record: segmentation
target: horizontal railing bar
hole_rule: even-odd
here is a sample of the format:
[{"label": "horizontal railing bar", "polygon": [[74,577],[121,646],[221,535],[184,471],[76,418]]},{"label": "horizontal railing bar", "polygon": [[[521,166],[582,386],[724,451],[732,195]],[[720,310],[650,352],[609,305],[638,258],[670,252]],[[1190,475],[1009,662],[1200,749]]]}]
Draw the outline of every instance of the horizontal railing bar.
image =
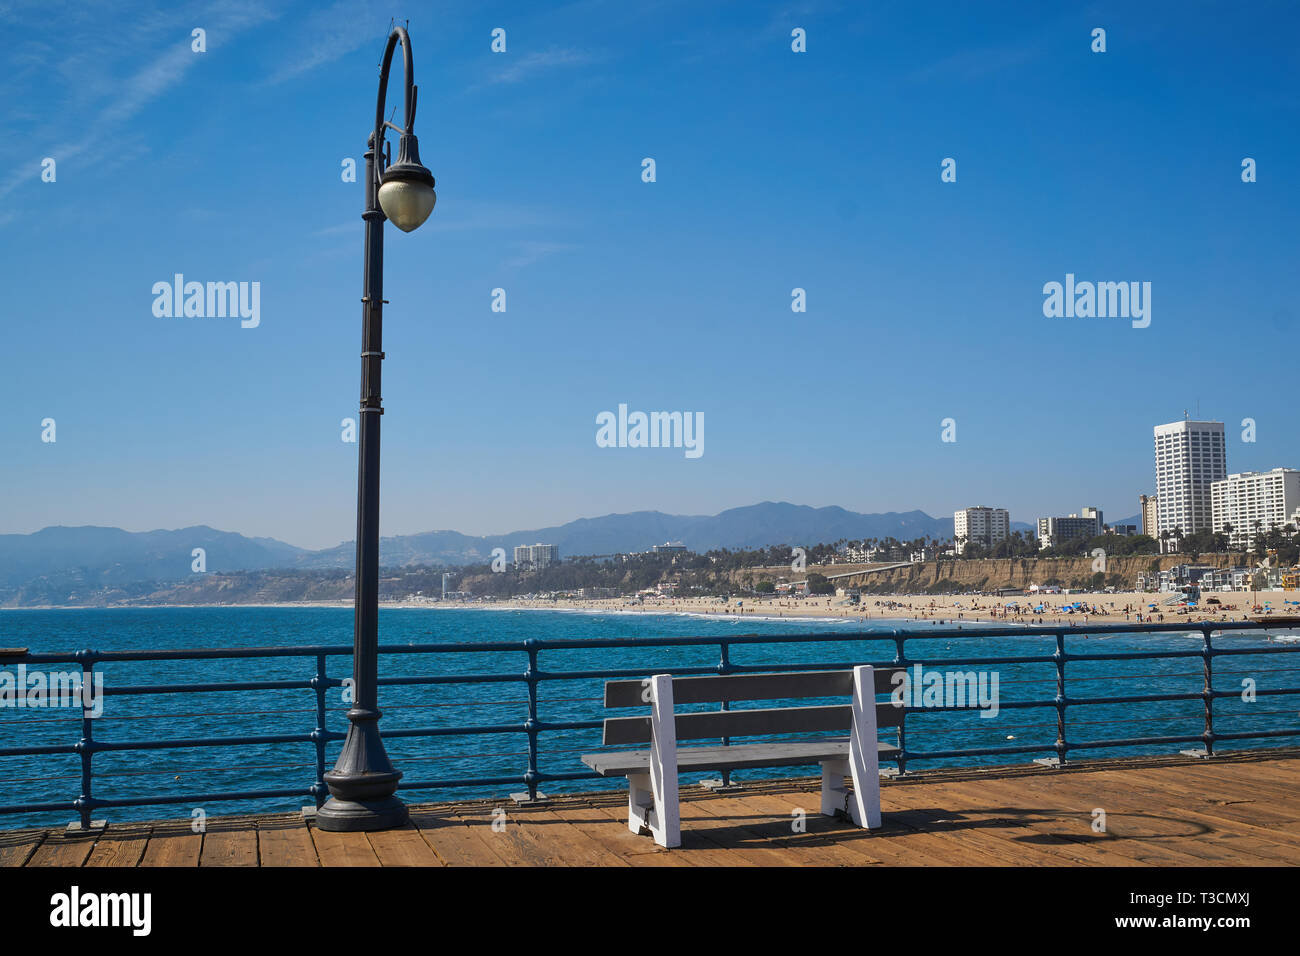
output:
[{"label": "horizontal railing bar", "polygon": [[290,679],[215,683],[211,682],[164,685],[114,685],[106,683],[102,690],[103,696],[116,696],[153,695],[175,693],[210,693],[258,690],[314,689],[317,683],[328,687],[342,686],[343,680],[328,678],[323,681],[317,682],[312,679]]},{"label": "horizontal railing bar", "polygon": [[50,802],[37,804],[15,805],[0,805],[0,815],[10,814],[52,812],[73,811],[77,809],[75,802],[69,801],[62,802]]}]

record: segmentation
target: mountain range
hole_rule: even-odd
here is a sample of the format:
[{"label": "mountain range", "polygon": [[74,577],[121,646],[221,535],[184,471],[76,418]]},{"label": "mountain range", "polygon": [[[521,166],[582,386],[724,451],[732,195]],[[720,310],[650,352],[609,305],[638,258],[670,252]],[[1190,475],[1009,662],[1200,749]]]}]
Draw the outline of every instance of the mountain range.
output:
[{"label": "mountain range", "polygon": [[[658,544],[680,541],[693,551],[754,548],[778,544],[800,545],[888,537],[906,540],[924,536],[945,539],[953,536],[953,519],[932,517],[921,510],[866,515],[833,506],[817,508],[781,502],[765,502],[700,517],[647,511],[580,519],[557,526],[517,531],[499,535],[475,536],[449,530],[381,538],[381,564],[387,567],[463,565],[490,562],[493,548],[504,548],[509,559],[516,545],[543,543],[558,545],[561,556],[596,555],[645,551]],[[133,533],[116,528],[58,526],[27,534],[0,535],[0,589],[13,589],[40,579],[53,583],[103,587],[147,581],[178,581],[192,575],[195,549],[202,549],[207,572],[273,569],[353,569],[356,546],[351,542],[312,552],[271,538],[249,537],[204,526]],[[1012,530],[1031,526],[1016,522]]]}]

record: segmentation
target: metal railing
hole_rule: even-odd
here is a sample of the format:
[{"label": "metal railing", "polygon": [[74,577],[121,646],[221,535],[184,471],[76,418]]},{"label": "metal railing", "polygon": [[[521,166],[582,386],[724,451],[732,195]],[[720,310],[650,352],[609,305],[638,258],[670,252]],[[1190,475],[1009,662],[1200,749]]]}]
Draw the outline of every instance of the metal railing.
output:
[{"label": "metal railing", "polygon": [[[486,789],[521,784],[534,799],[541,784],[600,779],[590,770],[557,768],[578,765],[576,750],[555,750],[553,763],[541,742],[547,734],[600,729],[604,715],[598,697],[565,698],[589,703],[589,719],[547,719],[538,690],[546,683],[645,677],[648,673],[727,674],[849,668],[858,664],[895,667],[1044,667],[1050,676],[1007,683],[1055,685],[1052,696],[999,700],[1000,711],[1049,710],[1054,722],[1001,726],[997,729],[1044,728],[1055,738],[1038,742],[917,750],[909,747],[906,720],[898,729],[898,772],[917,762],[1039,755],[1065,763],[1072,753],[1090,750],[1197,744],[1210,756],[1220,742],[1300,739],[1300,716],[1294,709],[1265,712],[1283,719],[1266,728],[1216,731],[1216,700],[1243,696],[1241,690],[1215,689],[1215,661],[1300,652],[1300,643],[1219,647],[1214,635],[1263,630],[1265,626],[1245,621],[1191,624],[1062,626],[964,626],[958,630],[905,630],[664,637],[543,639],[380,646],[384,658],[405,655],[485,655],[496,662],[516,653],[524,669],[380,676],[381,687],[521,684],[527,693],[525,719],[439,726],[383,726],[385,740],[511,735],[523,738],[522,772],[424,779],[403,779],[400,790]],[[351,646],[314,646],[58,653],[0,652],[0,668],[72,665],[91,683],[98,666],[150,662],[311,660],[302,677],[103,686],[104,698],[244,692],[309,692],[314,698],[315,725],[300,732],[112,740],[95,736],[98,718],[82,713],[79,739],[62,743],[0,747],[0,758],[75,755],[81,764],[77,796],[0,805],[0,815],[73,811],[88,828],[96,811],[119,808],[309,797],[319,807],[329,795],[323,780],[328,745],[345,738],[346,721],[330,728],[328,692],[346,682],[326,673],[330,658],[351,658]],[[96,754],[206,748],[305,745],[314,751],[314,782],[296,786],[101,797],[96,791]],[[1199,690],[1091,696],[1070,694],[1071,671],[1082,663],[1199,661],[1199,669],[1181,673],[1074,676],[1075,685],[1098,680],[1143,680],[1199,676]],[[544,670],[540,660],[564,652],[717,647],[717,664]],[[1110,720],[1082,720],[1076,715],[1093,706],[1196,703],[1178,718],[1196,718],[1200,732],[1133,734],[1127,730],[1142,721],[1132,713]],[[908,655],[909,642],[959,642],[998,637],[1050,641],[1043,653],[982,656]],[[1068,639],[1154,633],[1200,635],[1197,648],[1086,653],[1067,652]],[[839,660],[737,663],[732,650],[757,644],[776,647],[794,644],[837,645],[851,652]],[[868,658],[850,653],[863,643],[892,645],[892,656]],[[1106,724],[1121,725],[1120,736],[1079,736],[1071,732]],[[1300,685],[1253,689],[1255,697],[1298,695]],[[957,706],[906,706],[907,714],[955,711]],[[1300,666],[1272,669],[1273,675],[1300,671]],[[0,793],[11,788],[0,778]]]}]

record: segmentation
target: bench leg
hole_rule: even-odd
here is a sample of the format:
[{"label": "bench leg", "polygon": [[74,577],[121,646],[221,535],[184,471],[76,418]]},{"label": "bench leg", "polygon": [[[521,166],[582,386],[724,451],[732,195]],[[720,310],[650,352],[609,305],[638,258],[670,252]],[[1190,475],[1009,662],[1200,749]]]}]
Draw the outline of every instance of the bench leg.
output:
[{"label": "bench leg", "polygon": [[650,787],[650,780],[648,772],[628,774],[629,792],[629,814],[628,823],[630,831],[639,835],[643,829],[651,829],[650,819],[653,812],[653,794]]},{"label": "bench leg", "polygon": [[845,778],[849,773],[848,759],[822,761],[821,814],[828,816],[833,816],[848,809],[851,814],[851,802],[848,790],[845,786]]},{"label": "bench leg", "polygon": [[850,807],[854,822],[861,827],[876,829],[881,826],[881,816],[878,750],[878,734],[873,667],[864,665],[854,668],[854,692],[851,704],[853,716],[850,739],[849,766],[854,786],[854,792]]}]

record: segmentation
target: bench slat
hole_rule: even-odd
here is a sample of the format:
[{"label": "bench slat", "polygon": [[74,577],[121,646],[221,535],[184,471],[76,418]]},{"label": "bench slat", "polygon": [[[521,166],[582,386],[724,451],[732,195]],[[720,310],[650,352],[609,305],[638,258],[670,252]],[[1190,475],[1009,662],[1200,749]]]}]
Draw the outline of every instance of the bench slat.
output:
[{"label": "bench slat", "polygon": [[[848,732],[852,726],[852,710],[848,704],[806,707],[750,709],[676,714],[674,720],[678,740],[793,733]],[[603,744],[612,745],[647,743],[652,739],[650,717],[637,717],[605,718],[603,728]],[[877,724],[881,727],[899,726],[905,712],[889,703],[878,703],[877,708]]]},{"label": "bench slat", "polygon": [[[697,676],[674,678],[673,683],[674,704],[851,696],[853,688],[852,670],[716,676]],[[645,706],[645,681],[632,679],[605,682],[605,707]],[[892,676],[901,668],[883,669],[875,669],[876,694],[893,691]]]},{"label": "bench slat", "polygon": [[[798,766],[847,757],[849,748],[848,737],[830,737],[812,741],[786,741],[728,746],[693,747],[678,749],[678,772],[717,771],[778,766]],[[603,776],[617,776],[647,771],[649,766],[649,750],[589,754],[581,757],[582,762]],[[888,743],[878,743],[878,759],[887,760],[896,756],[900,749]]]}]

